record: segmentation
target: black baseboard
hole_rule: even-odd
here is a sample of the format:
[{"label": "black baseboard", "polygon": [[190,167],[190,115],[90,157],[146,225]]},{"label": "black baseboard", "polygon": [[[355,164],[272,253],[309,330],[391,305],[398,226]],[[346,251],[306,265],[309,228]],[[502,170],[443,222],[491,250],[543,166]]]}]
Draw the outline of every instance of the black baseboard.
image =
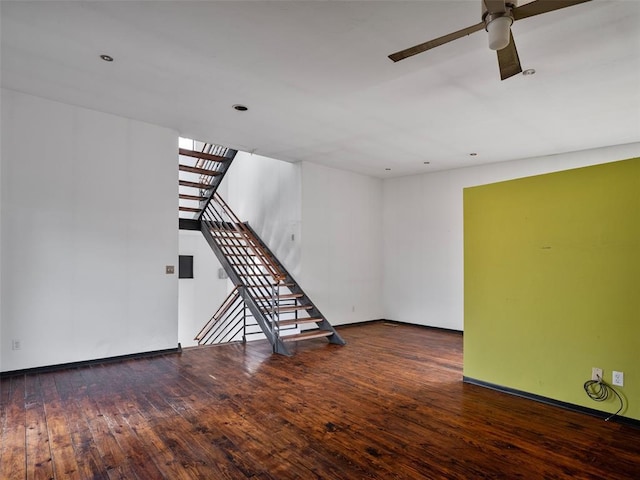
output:
[{"label": "black baseboard", "polygon": [[346,323],[338,325],[334,325],[332,326],[336,329],[354,327],[356,326],[370,324],[384,321],[384,319],[371,319],[373,320],[368,320],[360,322],[356,322]]},{"label": "black baseboard", "polygon": [[[603,419],[605,419],[612,414],[594,409],[557,400],[531,393],[503,386],[464,376],[462,382],[486,388],[538,402],[576,412],[585,414]],[[622,416],[614,416],[609,421],[640,428],[640,420]]]},{"label": "black baseboard", "polygon": [[439,331],[449,333],[453,333],[463,335],[464,332],[461,330],[452,329],[427,325],[417,324],[399,321],[385,319],[384,322],[388,323],[418,327],[436,331]]},{"label": "black baseboard", "polygon": [[396,325],[400,325],[416,327],[439,331],[458,334],[462,335],[464,331],[458,330],[445,328],[411,323],[393,320],[383,319],[373,319],[360,322],[355,322],[338,325],[334,326],[334,328],[339,329],[343,327],[351,327],[375,323],[386,323]]},{"label": "black baseboard", "polygon": [[182,352],[182,347],[178,343],[178,347],[168,349],[130,354],[118,356],[74,362],[24,369],[2,372],[0,372],[0,378],[18,376],[32,374],[37,374],[96,365],[103,364],[115,363],[133,359],[149,358],[159,356],[171,354],[178,354]]}]

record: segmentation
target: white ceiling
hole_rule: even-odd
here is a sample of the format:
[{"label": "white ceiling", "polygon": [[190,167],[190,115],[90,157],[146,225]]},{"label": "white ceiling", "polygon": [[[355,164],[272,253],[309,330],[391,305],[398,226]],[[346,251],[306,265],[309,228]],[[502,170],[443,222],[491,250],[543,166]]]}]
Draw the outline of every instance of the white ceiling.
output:
[{"label": "white ceiling", "polygon": [[[483,31],[395,64],[386,55],[480,21],[480,1],[199,1],[92,1],[1,1],[1,86],[168,127],[184,135],[288,161],[307,160],[384,178],[640,141],[640,0],[595,1],[517,22],[513,29],[523,69],[536,68],[536,76],[516,76],[501,83],[494,51],[490,51]],[[231,109],[237,102],[248,106],[250,111],[241,113]],[[105,52],[116,59],[109,64],[98,57]]]}]

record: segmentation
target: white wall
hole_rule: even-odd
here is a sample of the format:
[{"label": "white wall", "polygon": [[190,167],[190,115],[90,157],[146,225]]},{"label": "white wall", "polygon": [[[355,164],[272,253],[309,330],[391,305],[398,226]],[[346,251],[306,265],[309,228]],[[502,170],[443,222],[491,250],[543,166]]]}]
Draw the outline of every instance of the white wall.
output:
[{"label": "white wall", "polygon": [[[2,367],[5,371],[177,347],[178,284],[176,275],[165,275],[165,265],[177,265],[178,238],[177,227],[177,133],[167,129],[2,89],[2,189],[1,233],[2,279],[1,294]],[[21,340],[21,350],[11,351],[11,339]]]},{"label": "white wall", "polygon": [[179,279],[179,327],[178,338],[183,347],[194,346],[198,343],[193,340],[195,336],[222,304],[230,291],[231,282],[226,279],[218,279],[218,273],[221,265],[200,231],[191,231],[181,230],[179,234],[179,255],[193,255],[194,279]]},{"label": "white wall", "polygon": [[383,214],[384,248],[383,257],[385,319],[458,330],[463,330],[463,189],[472,186],[636,157],[640,156],[640,143],[489,165],[385,180],[383,187]]},{"label": "white wall", "polygon": [[[3,164],[4,164],[2,160],[4,152],[3,142],[2,125],[4,121],[4,115],[0,115],[0,372],[4,371],[3,368],[2,353],[5,347],[5,343],[2,334],[3,330],[2,325],[3,325],[2,316],[2,283],[3,261],[3,255],[2,240],[3,236],[2,231],[3,203],[2,198],[3,200],[2,186],[3,182],[2,178]],[[2,110],[2,96],[0,93],[0,110]]]},{"label": "white wall", "polygon": [[381,221],[382,197],[382,180],[311,163],[302,162],[302,273],[300,281],[307,293],[332,324],[337,325],[383,318],[384,312],[382,300],[382,225]]},{"label": "white wall", "polygon": [[244,152],[239,152],[233,162],[221,187],[227,190],[222,196],[241,221],[247,221],[274,253],[295,279],[300,272],[300,250],[301,240],[300,236],[301,212],[301,171],[300,164],[295,164]]}]

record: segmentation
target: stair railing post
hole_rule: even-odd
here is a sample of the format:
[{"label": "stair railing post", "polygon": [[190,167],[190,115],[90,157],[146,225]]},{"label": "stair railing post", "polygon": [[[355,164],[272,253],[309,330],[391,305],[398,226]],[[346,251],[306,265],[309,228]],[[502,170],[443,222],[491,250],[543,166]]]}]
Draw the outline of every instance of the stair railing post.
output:
[{"label": "stair railing post", "polygon": [[246,343],[247,328],[246,319],[246,312],[247,306],[243,299],[243,343]]},{"label": "stair railing post", "polygon": [[279,287],[278,283],[274,283],[272,286],[271,311],[273,335],[274,335],[274,342],[273,344],[274,350],[279,339],[279,309],[277,304],[279,296]]}]

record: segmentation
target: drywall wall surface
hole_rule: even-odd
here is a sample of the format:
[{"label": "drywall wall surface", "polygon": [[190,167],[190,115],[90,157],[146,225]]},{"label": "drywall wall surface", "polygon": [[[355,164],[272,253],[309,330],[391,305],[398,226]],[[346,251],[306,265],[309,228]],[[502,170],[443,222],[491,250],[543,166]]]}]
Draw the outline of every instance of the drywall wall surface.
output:
[{"label": "drywall wall surface", "polygon": [[[2,89],[2,289],[1,294],[2,328],[2,369],[7,371],[177,347],[178,290],[177,275],[165,275],[165,265],[177,265],[178,238],[177,227],[177,132],[140,122]],[[20,350],[11,350],[13,339],[20,340]]]},{"label": "drywall wall surface", "polygon": [[198,345],[194,337],[222,304],[232,288],[231,283],[228,279],[219,277],[219,273],[222,267],[201,232],[181,230],[179,234],[179,255],[193,255],[193,278],[182,278],[178,280],[179,286],[179,327],[178,338],[183,347]]},{"label": "drywall wall surface", "polygon": [[337,325],[383,318],[382,287],[382,228],[381,219],[382,197],[382,180],[307,162],[302,162],[302,268],[301,283],[312,299],[332,324]]},{"label": "drywall wall surface", "polygon": [[[4,119],[4,115],[0,115],[0,372],[3,372],[2,363],[2,351],[5,344],[3,340],[2,329],[2,287],[3,258],[2,239],[2,219],[3,215],[2,190],[2,178],[3,164],[2,159],[4,152],[2,138],[2,123]],[[2,96],[0,93],[0,111],[2,106]]]},{"label": "drywall wall surface", "polygon": [[295,278],[300,272],[300,256],[301,188],[300,164],[293,164],[270,158],[244,152],[238,152],[222,183],[227,195],[221,194],[241,221],[247,221]]},{"label": "drywall wall surface", "polygon": [[464,189],[465,315],[464,376],[570,403],[613,412],[619,407],[614,395],[609,401],[598,404],[587,397],[581,385],[591,377],[592,366],[604,369],[604,379],[611,383],[613,370],[624,372],[625,385],[619,388],[628,405],[623,415],[640,420],[640,221],[640,158]]},{"label": "drywall wall surface", "polygon": [[393,320],[458,330],[463,330],[463,189],[467,187],[608,162],[640,156],[640,142],[579,152],[481,166],[385,180],[383,184],[383,199],[382,234],[384,238],[383,270],[385,318]]}]

